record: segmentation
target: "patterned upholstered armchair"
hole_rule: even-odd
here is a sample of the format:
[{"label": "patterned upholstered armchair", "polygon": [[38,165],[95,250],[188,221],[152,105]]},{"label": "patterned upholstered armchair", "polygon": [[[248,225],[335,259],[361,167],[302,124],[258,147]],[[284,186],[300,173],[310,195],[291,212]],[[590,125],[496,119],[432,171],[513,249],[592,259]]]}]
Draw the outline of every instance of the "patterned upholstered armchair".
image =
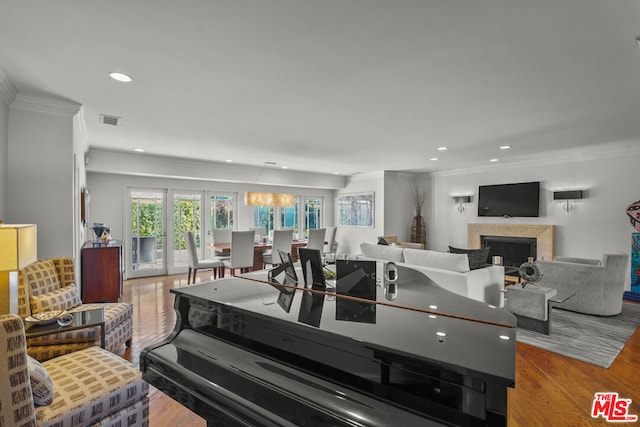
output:
[{"label": "patterned upholstered armchair", "polygon": [[[131,345],[133,305],[126,303],[100,303],[82,304],[79,287],[75,284],[74,263],[71,258],[52,258],[37,261],[19,271],[18,308],[20,317],[24,319],[34,313],[56,310],[66,310],[71,313],[98,308],[104,308],[105,328],[105,350],[116,352],[123,344]],[[97,327],[94,327],[28,339],[27,343],[29,355],[41,361],[96,345],[101,345]]]},{"label": "patterned upholstered armchair", "polygon": [[18,315],[0,315],[0,364],[2,371],[0,378],[0,426],[24,426],[73,427],[92,426],[98,427],[149,426],[148,384],[142,379],[140,370],[121,357],[95,346],[48,360],[41,364],[27,355],[24,325]]}]

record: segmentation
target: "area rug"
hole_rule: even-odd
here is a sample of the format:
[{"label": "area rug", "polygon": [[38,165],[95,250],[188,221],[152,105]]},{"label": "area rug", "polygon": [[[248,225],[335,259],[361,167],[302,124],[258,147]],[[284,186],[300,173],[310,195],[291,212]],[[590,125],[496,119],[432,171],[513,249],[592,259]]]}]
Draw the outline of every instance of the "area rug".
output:
[{"label": "area rug", "polygon": [[621,315],[602,317],[576,313],[554,308],[552,312],[551,335],[546,335],[520,328],[517,329],[517,340],[521,342],[576,359],[606,368],[611,365],[629,338],[634,332],[640,322],[640,304],[628,303],[624,302]]}]

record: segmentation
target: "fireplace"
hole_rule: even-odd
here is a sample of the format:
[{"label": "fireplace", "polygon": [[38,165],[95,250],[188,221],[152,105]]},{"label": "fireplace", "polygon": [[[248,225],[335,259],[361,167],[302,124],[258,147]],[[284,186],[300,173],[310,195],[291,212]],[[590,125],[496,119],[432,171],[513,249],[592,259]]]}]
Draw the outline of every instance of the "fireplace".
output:
[{"label": "fireplace", "polygon": [[533,255],[535,259],[543,259],[550,260],[554,259],[554,243],[555,227],[551,225],[527,224],[468,224],[468,248],[482,248],[482,236],[518,237],[519,238],[531,238],[536,240],[537,253]]},{"label": "fireplace", "polygon": [[526,262],[529,256],[535,258],[537,255],[537,238],[501,236],[481,236],[482,240],[482,248],[490,247],[489,258],[491,260],[493,256],[502,256],[504,266],[519,267],[522,263]]}]

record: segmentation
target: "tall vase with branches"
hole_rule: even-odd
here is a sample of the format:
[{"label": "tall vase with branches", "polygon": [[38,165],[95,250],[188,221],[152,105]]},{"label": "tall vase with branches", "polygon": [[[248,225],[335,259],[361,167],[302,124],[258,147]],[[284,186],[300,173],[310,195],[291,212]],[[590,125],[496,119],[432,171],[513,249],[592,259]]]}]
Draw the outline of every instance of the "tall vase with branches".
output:
[{"label": "tall vase with branches", "polygon": [[426,246],[426,226],[422,214],[425,198],[425,193],[416,180],[414,180],[411,187],[411,192],[413,203],[414,201],[415,215],[411,224],[411,242],[417,243],[421,243]]}]

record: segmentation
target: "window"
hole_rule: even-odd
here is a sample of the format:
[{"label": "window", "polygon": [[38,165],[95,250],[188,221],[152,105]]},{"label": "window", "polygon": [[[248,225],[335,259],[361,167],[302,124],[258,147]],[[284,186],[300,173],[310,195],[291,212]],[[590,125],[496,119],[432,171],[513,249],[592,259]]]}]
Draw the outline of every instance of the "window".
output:
[{"label": "window", "polygon": [[267,234],[275,228],[292,228],[295,235],[302,239],[308,238],[308,230],[322,228],[322,208],[323,198],[297,196],[295,200],[295,206],[280,207],[264,206],[258,206],[254,207],[254,227],[266,227]]},{"label": "window", "polygon": [[254,227],[265,227],[267,235],[274,227],[275,207],[271,206],[254,206]]},{"label": "window", "polygon": [[162,189],[128,189],[128,204],[130,208],[128,215],[129,227],[129,235],[131,239],[130,252],[127,258],[127,277],[139,277],[149,274],[166,274],[165,254],[166,244],[164,237],[165,223],[165,211],[166,191]]},{"label": "window", "polygon": [[305,221],[304,234],[304,239],[308,238],[308,229],[314,229],[321,228],[322,198],[305,198],[304,203],[304,212],[305,216],[304,221]]},{"label": "window", "polygon": [[339,224],[342,225],[358,227],[374,227],[374,193],[359,193],[357,194],[348,194],[340,195],[338,200],[339,208]]},{"label": "window", "polygon": [[285,207],[280,207],[279,209],[280,223],[279,221],[280,228],[292,228],[295,235],[299,234],[299,199],[300,198],[296,197],[295,202],[295,206]]},{"label": "window", "polygon": [[234,197],[227,195],[210,195],[210,205],[211,209],[210,216],[210,229],[233,229],[234,203]]},{"label": "window", "polygon": [[197,248],[201,247],[201,233],[200,229],[201,225],[201,215],[202,193],[179,193],[177,192],[173,194],[173,201],[174,205],[173,210],[174,217],[173,230],[174,237],[173,246],[174,250],[173,267],[187,266],[188,262],[184,232],[189,231],[193,232]]}]

